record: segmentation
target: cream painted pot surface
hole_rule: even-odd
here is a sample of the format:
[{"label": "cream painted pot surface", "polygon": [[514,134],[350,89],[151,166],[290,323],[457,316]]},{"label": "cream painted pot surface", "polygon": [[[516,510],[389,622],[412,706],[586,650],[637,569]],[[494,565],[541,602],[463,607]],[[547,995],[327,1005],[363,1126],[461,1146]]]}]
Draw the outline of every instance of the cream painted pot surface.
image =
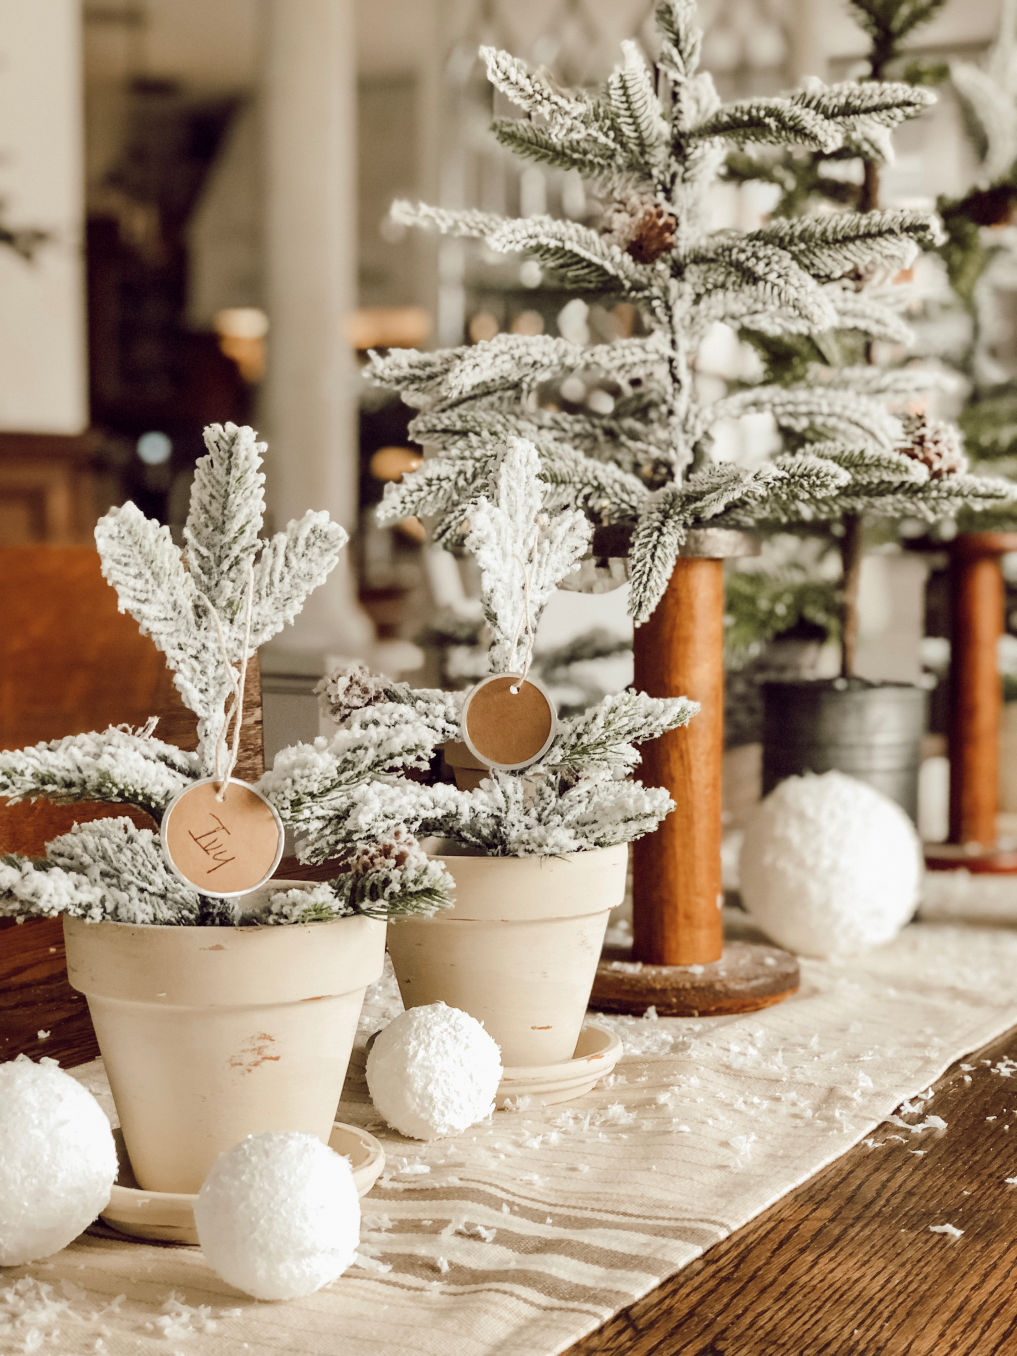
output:
[{"label": "cream painted pot surface", "polygon": [[[231,927],[142,926],[64,918],[69,982],[86,996],[136,1181],[145,1190],[197,1193],[217,1156],[251,1133],[273,1130],[303,1130],[328,1140],[345,1077],[366,987],[382,973],[385,923],[359,916],[303,925]],[[298,882],[273,882],[290,888]]]},{"label": "cream painted pot surface", "polygon": [[455,879],[455,906],[429,918],[399,918],[389,926],[388,947],[406,1007],[443,1001],[479,1019],[501,1048],[503,1065],[515,1067],[553,1063],[572,1058],[583,1022],[611,908],[623,901],[628,853],[625,844],[561,857],[490,857],[446,854],[440,857]]}]

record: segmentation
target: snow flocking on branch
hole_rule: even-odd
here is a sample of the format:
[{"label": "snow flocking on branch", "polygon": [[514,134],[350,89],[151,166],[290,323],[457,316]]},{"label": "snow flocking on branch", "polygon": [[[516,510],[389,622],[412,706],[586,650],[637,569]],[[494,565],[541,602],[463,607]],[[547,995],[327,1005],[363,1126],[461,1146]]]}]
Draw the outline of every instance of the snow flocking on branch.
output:
[{"label": "snow flocking on branch", "polygon": [[490,666],[494,672],[517,673],[528,666],[541,613],[558,584],[575,569],[590,542],[591,529],[583,513],[570,509],[551,515],[544,510],[536,447],[523,439],[511,439],[494,475],[494,497],[481,496],[470,507],[466,549],[472,553],[480,571],[482,604],[494,638],[490,653]]}]

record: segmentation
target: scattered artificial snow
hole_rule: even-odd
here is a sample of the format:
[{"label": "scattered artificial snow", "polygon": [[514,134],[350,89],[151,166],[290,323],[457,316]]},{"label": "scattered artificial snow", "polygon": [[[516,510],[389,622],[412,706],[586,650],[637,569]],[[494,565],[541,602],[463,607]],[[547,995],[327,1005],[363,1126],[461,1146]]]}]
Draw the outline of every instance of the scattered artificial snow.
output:
[{"label": "scattered artificial snow", "polygon": [[375,1107],[392,1127],[408,1137],[427,1140],[457,1134],[490,1116],[503,1070],[499,1047],[478,1021],[460,1010],[439,1002],[406,1010],[377,1035],[367,1057],[366,1078]]},{"label": "scattered artificial snow", "polygon": [[36,1063],[23,1056],[0,1065],[0,1266],[11,1266],[46,1257],[70,1244],[108,1204],[117,1171],[117,1157],[110,1124],[94,1096],[50,1059]]},{"label": "scattered artificial snow", "polygon": [[248,1137],[219,1157],[206,1178],[195,1204],[195,1225],[207,1263],[228,1283],[258,1299],[285,1299],[311,1294],[338,1278],[354,1260],[358,1247],[361,1217],[359,1199],[350,1164],[312,1135],[299,1132],[270,1132]]},{"label": "scattered artificial snow", "polygon": [[800,954],[824,958],[856,953],[891,940],[914,913],[922,871],[921,843],[910,819],[897,804],[851,776],[832,771],[820,774],[785,779],[756,808],[746,828],[739,865],[742,901],[756,923],[776,942]]},{"label": "scattered artificial snow", "polygon": [[954,1239],[959,1238],[963,1235],[963,1230],[949,1223],[929,1226],[929,1231],[947,1235]]}]

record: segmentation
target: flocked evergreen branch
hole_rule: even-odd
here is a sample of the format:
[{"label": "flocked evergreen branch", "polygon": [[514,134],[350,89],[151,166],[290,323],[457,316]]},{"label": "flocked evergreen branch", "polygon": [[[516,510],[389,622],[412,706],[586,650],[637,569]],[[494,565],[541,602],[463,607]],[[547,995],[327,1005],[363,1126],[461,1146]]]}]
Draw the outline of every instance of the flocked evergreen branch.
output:
[{"label": "flocked evergreen branch", "polygon": [[482,496],[470,506],[466,547],[473,555],[481,575],[481,600],[493,637],[489,660],[494,673],[521,673],[531,656],[540,615],[559,582],[574,570],[589,544],[591,530],[584,514],[573,509],[550,514],[545,511],[541,483],[538,477],[539,458],[534,445],[518,438],[509,443],[495,472],[491,497]]},{"label": "flocked evergreen branch", "polygon": [[[120,609],[129,612],[164,654],[184,703],[199,717],[199,753],[207,770],[211,770],[212,751],[221,731],[237,668],[296,616],[305,600],[334,567],[348,534],[323,513],[310,512],[264,543],[258,536],[264,508],[261,456],[264,447],[250,429],[228,424],[210,426],[205,432],[207,455],[197,462],[190,510],[184,532],[188,558],[174,545],[168,529],[144,517],[132,502],[109,512],[97,524],[95,533],[104,575],[117,591]],[[252,629],[248,649],[244,653],[243,618],[249,591],[252,599]]]},{"label": "flocked evergreen branch", "polygon": [[942,229],[936,218],[928,213],[905,209],[889,209],[867,213],[835,213],[775,221],[746,234],[742,239],[775,246],[791,254],[798,264],[817,280],[836,281],[852,273],[879,269],[892,273],[912,265],[920,248],[930,249],[943,241]]},{"label": "flocked evergreen branch", "polygon": [[825,86],[816,80],[789,95],[742,100],[719,109],[694,130],[701,137],[725,137],[741,144],[756,142],[781,146],[796,145],[827,153],[834,152],[842,146],[846,136],[863,129],[877,127],[892,129],[921,112],[933,101],[929,91],[906,84],[887,82],[869,85],[848,82]]},{"label": "flocked evergreen branch", "polygon": [[642,693],[625,691],[608,696],[596,706],[560,722],[555,741],[542,763],[567,773],[572,769],[605,768],[615,773],[629,773],[636,767],[639,759],[637,744],[657,737],[664,732],[687,724],[699,710],[699,704],[686,698],[652,698]]},{"label": "flocked evergreen branch", "polygon": [[56,804],[90,801],[131,804],[158,819],[172,798],[201,773],[197,757],[154,738],[150,730],[138,732],[114,727],[103,732],[72,735],[19,750],[0,751],[0,795],[10,801],[45,799]]},{"label": "flocked evergreen branch", "polygon": [[580,223],[541,216],[513,219],[467,210],[457,211],[399,202],[392,207],[392,218],[401,224],[428,226],[443,233],[475,238],[497,253],[526,253],[551,269],[562,284],[571,288],[643,295],[653,286],[651,273],[605,236]]},{"label": "flocked evergreen branch", "polygon": [[388,838],[358,847],[342,861],[343,874],[310,890],[290,889],[273,893],[259,919],[268,923],[305,923],[358,914],[382,919],[413,914],[429,915],[450,905],[453,882],[445,864],[430,857],[405,830],[398,829]]},{"label": "flocked evergreen branch", "polygon": [[254,567],[254,595],[251,638],[251,651],[264,644],[295,620],[308,596],[323,583],[337,562],[341,550],[348,538],[346,531],[331,520],[326,512],[309,510],[301,519],[292,522],[265,543]]},{"label": "flocked evergreen branch", "polygon": [[[367,729],[373,718],[368,709],[393,703],[408,707],[434,731],[437,739],[453,737],[459,721],[461,700],[458,694],[437,689],[418,689],[373,673],[360,661],[334,667],[314,688],[322,714],[340,726],[356,712],[365,712],[358,719],[361,729]],[[374,724],[387,724],[387,711],[373,711]]]},{"label": "flocked evergreen branch", "polygon": [[4,858],[0,870],[0,912],[11,916],[73,914],[94,921],[104,920],[140,924],[179,924],[201,922],[201,896],[169,871],[157,833],[137,827],[129,819],[102,819],[79,824],[47,845],[45,860],[38,862],[12,857]]},{"label": "flocked evergreen branch", "polygon": [[167,528],[148,519],[131,502],[109,511],[96,525],[95,534],[104,576],[117,592],[119,609],[133,616],[142,634],[150,637],[165,656],[176,686],[186,706],[204,722],[214,721],[230,689],[221,658],[210,652],[209,639],[202,626],[198,591]]},{"label": "flocked evergreen branch", "polygon": [[461,791],[454,787],[432,788],[431,804],[424,808],[420,829],[492,855],[558,855],[630,841],[652,831],[673,807],[669,794],[661,788],[647,788],[638,783],[608,778],[586,777],[562,792],[555,783],[545,781],[534,784],[504,772],[495,771],[475,790]]},{"label": "flocked evergreen branch", "polygon": [[0,917],[9,917],[20,921],[30,917],[58,917],[66,914],[100,922],[105,917],[106,901],[103,889],[89,881],[84,875],[54,867],[45,861],[34,861],[15,854],[0,855]]},{"label": "flocked evergreen branch", "polygon": [[251,427],[229,424],[207,426],[203,435],[208,454],[197,461],[191,488],[189,513],[183,531],[187,572],[197,589],[211,602],[228,631],[241,624],[245,607],[248,572],[258,550],[264,515],[264,475],[260,466],[267,445],[258,441]]}]

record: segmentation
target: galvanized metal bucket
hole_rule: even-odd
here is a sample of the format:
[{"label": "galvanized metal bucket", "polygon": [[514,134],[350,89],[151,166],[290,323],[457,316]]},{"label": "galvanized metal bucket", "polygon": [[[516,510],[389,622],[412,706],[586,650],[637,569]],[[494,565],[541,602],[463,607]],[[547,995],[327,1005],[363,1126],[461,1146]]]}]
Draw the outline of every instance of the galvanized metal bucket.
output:
[{"label": "galvanized metal bucket", "polygon": [[927,719],[927,691],[912,685],[891,683],[877,684],[858,679],[800,679],[764,682],[763,755],[763,792],[764,796],[786,777],[806,772],[843,771],[874,787],[900,804],[914,821],[917,817],[921,743]]}]

